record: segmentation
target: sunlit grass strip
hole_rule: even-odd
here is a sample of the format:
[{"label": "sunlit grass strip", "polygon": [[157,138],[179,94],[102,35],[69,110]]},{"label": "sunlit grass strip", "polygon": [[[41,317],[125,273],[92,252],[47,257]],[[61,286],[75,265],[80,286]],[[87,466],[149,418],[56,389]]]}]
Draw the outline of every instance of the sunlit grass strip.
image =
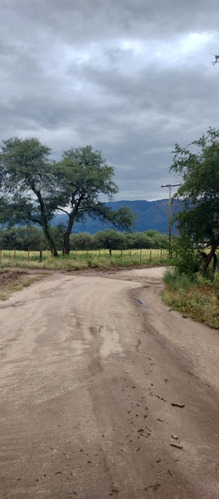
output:
[{"label": "sunlit grass strip", "polygon": [[107,249],[98,250],[78,251],[77,250],[71,251],[69,255],[64,255],[60,254],[57,258],[54,258],[49,251],[44,251],[40,253],[39,251],[18,251],[14,250],[10,251],[6,250],[0,250],[0,266],[3,267],[7,266],[12,267],[33,267],[55,269],[84,269],[92,267],[122,267],[146,265],[156,265],[165,264],[168,259],[168,252],[165,250],[156,249],[128,250],[112,250],[111,252]]}]

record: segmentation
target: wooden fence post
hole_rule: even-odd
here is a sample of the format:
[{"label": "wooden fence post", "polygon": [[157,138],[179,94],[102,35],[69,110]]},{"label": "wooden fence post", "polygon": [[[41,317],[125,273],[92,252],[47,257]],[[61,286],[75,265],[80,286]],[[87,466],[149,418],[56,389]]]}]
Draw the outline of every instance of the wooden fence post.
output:
[{"label": "wooden fence post", "polygon": [[0,249],[0,264],[2,264],[2,249]]},{"label": "wooden fence post", "polygon": [[152,262],[152,252],[150,248],[150,260],[149,258],[150,262]]},{"label": "wooden fence post", "polygon": [[43,253],[41,248],[40,251],[40,257],[39,262],[42,262],[43,258]]},{"label": "wooden fence post", "polygon": [[140,254],[139,259],[140,257],[140,262],[142,262],[142,250],[140,250]]},{"label": "wooden fence post", "polygon": [[28,263],[30,259],[30,250],[28,246]]}]

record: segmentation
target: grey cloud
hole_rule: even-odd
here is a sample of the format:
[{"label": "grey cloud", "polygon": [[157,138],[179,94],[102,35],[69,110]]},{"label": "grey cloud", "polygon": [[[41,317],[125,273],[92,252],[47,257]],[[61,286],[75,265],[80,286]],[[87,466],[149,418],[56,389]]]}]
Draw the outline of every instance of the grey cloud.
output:
[{"label": "grey cloud", "polygon": [[59,159],[63,150],[73,146],[91,144],[94,148],[101,149],[107,161],[115,166],[115,177],[121,191],[116,198],[143,199],[153,199],[167,196],[159,186],[172,180],[169,171],[175,141],[185,144],[201,136],[210,125],[218,128],[217,98],[219,73],[216,66],[211,66],[212,57],[208,52],[217,52],[219,48],[218,27],[219,23],[218,0],[197,0],[180,2],[175,0],[46,0],[6,0],[0,4],[0,110],[1,114],[0,138],[5,139],[11,136],[35,136],[52,147],[54,157]]},{"label": "grey cloud", "polygon": [[174,0],[161,1],[157,0],[115,0],[67,0],[36,0],[30,4],[29,0],[21,0],[18,4],[17,0],[9,0],[3,3],[5,16],[10,14],[13,23],[13,14],[19,18],[21,29],[24,23],[31,23],[31,30],[38,32],[39,22],[45,32],[54,33],[72,41],[94,38],[101,40],[116,34],[125,35],[129,34],[140,35],[156,33],[169,35],[173,32],[179,32],[194,29],[203,30],[208,29],[210,24],[212,30],[217,29],[217,12],[218,4],[217,0],[209,0],[207,4],[205,0],[196,0],[192,2],[188,0],[181,2]]}]

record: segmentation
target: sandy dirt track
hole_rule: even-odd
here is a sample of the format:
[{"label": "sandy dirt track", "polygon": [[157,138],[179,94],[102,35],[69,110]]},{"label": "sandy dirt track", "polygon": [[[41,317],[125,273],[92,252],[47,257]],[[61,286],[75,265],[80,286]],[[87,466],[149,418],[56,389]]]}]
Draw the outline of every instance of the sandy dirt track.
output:
[{"label": "sandy dirt track", "polygon": [[0,498],[219,498],[219,332],[185,318],[162,303],[161,296],[163,267],[111,273],[104,272],[76,273],[54,273],[24,290],[15,294],[6,302],[0,303],[0,376],[1,403],[0,422]]}]

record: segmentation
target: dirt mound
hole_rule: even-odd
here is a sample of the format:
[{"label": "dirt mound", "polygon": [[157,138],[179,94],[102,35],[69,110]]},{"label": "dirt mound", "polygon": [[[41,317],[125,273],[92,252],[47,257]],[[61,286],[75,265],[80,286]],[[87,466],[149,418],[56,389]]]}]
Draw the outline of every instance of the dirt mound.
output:
[{"label": "dirt mound", "polygon": [[5,271],[2,273],[0,273],[0,285],[1,287],[7,285],[7,283],[11,282],[16,280],[22,276],[24,276],[26,273],[22,271]]},{"label": "dirt mound", "polygon": [[5,271],[1,273],[0,274],[0,286],[3,286],[7,285],[8,282],[11,282],[16,280],[22,276],[23,276],[27,273],[20,271]]}]

